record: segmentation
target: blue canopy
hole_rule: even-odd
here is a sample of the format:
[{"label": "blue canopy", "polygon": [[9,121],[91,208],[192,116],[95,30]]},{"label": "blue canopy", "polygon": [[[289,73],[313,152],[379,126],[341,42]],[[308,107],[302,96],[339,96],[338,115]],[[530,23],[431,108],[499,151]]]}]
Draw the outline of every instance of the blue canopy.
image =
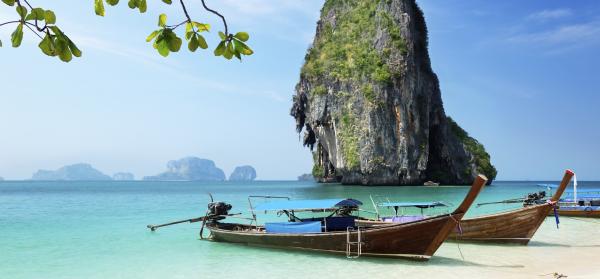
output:
[{"label": "blue canopy", "polygon": [[[600,189],[596,188],[597,189],[591,188],[579,188],[577,191],[577,193],[599,193],[600,191]],[[538,187],[542,187],[554,189],[558,188],[559,185],[553,184],[537,184]],[[569,189],[569,188],[564,191],[567,193],[572,193],[573,191],[573,189]]]},{"label": "blue canopy", "polygon": [[318,210],[331,209],[348,206],[352,207],[356,207],[362,205],[362,202],[354,199],[321,199],[319,200],[290,200],[274,201],[260,204],[255,207],[254,206],[254,210],[261,211],[269,211],[292,210]]},{"label": "blue canopy", "polygon": [[382,202],[384,203],[379,203],[378,206],[383,207],[413,207],[426,208],[440,206],[448,206],[442,202]]}]

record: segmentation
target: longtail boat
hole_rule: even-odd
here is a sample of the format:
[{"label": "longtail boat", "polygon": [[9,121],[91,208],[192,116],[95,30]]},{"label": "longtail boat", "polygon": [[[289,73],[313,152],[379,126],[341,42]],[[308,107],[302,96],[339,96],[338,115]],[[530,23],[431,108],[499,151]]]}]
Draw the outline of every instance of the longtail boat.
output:
[{"label": "longtail boat", "polygon": [[521,208],[495,214],[481,216],[462,220],[455,230],[450,234],[449,239],[453,239],[469,241],[497,242],[504,243],[512,243],[526,245],[530,240],[548,215],[552,212],[561,196],[574,174],[571,170],[566,170],[559,187],[551,199],[543,203],[531,205]]},{"label": "longtail boat", "polygon": [[[287,215],[289,222],[268,222],[263,225],[223,222],[229,215],[230,205],[223,203],[211,203],[205,217],[185,220],[167,224],[202,221],[203,223],[201,230],[205,227],[210,231],[209,239],[213,241],[235,243],[257,246],[344,254],[348,257],[370,256],[407,258],[417,260],[428,260],[436,251],[468,210],[487,181],[485,176],[479,174],[461,204],[451,213],[404,223],[396,223],[373,227],[362,227],[356,225],[357,216],[350,215],[363,203],[353,199],[308,200],[303,201],[287,200],[263,203],[250,208],[254,211],[276,212]],[[303,219],[296,216],[300,212],[333,212],[330,216],[321,218]],[[155,226],[148,225],[153,230],[164,225]]]},{"label": "longtail boat", "polygon": [[[567,190],[565,193],[566,197],[558,201],[557,206],[558,206],[557,211],[559,215],[573,217],[585,217],[600,218],[600,189],[589,189],[577,190],[577,179],[574,175],[573,182],[573,190]],[[548,188],[548,191],[558,188],[558,185],[548,184],[538,184],[538,186]]]},{"label": "longtail boat", "polygon": [[[566,170],[563,178],[556,192],[550,200],[545,201],[541,201],[545,194],[543,192],[531,194],[525,199],[516,199],[493,203],[511,203],[515,202],[524,203],[524,207],[513,210],[461,220],[453,231],[449,235],[449,240],[457,240],[479,242],[512,243],[526,245],[531,239],[547,216],[553,212],[557,205],[557,203],[574,174],[571,170]],[[388,224],[391,222],[402,222],[406,219],[418,219],[424,216],[409,216],[379,217],[375,220],[358,220],[357,222],[363,225],[376,226]],[[397,214],[398,207],[407,207],[411,206],[421,208],[428,208],[446,205],[441,202],[417,203],[396,203],[392,202],[375,204],[376,209],[379,206],[393,207]]]}]

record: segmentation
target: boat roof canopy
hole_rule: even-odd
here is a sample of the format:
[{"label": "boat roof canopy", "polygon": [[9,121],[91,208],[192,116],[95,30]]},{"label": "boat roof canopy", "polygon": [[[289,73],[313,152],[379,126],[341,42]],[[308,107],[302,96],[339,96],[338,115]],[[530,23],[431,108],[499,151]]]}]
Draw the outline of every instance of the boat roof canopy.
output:
[{"label": "boat roof canopy", "polygon": [[448,206],[448,205],[442,202],[381,202],[383,203],[378,203],[377,206],[384,207],[409,207],[428,208],[440,206]]},{"label": "boat roof canopy", "polygon": [[363,204],[363,203],[357,200],[348,198],[350,199],[328,199],[306,200],[288,200],[274,201],[260,204],[254,207],[254,210],[261,211],[270,211],[293,210],[322,210],[333,209],[343,207],[357,207]]},{"label": "boat roof canopy", "polygon": [[[577,190],[577,193],[600,193],[600,189],[598,188],[581,188]],[[538,187],[542,187],[554,189],[558,188],[558,185],[554,184],[537,184]],[[575,192],[571,189],[566,189],[565,192],[568,193],[572,193]]]}]

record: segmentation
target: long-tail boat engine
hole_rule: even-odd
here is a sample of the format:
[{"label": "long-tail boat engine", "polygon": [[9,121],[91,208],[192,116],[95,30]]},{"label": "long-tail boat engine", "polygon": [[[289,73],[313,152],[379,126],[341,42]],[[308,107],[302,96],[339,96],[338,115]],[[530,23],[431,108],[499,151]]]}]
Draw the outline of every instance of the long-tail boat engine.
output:
[{"label": "long-tail boat engine", "polygon": [[523,200],[523,204],[526,205],[531,205],[540,204],[545,202],[544,198],[546,197],[546,192],[544,191],[539,191],[541,192],[533,193],[529,193],[525,199]]},{"label": "long-tail boat engine", "polygon": [[212,202],[208,204],[208,216],[215,216],[228,215],[230,210],[232,209],[232,205],[224,202]]}]

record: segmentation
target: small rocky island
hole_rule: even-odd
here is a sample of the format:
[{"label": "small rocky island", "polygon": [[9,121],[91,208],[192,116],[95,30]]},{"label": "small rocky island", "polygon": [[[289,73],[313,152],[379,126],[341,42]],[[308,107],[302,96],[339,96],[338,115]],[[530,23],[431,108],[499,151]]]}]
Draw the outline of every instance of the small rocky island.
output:
[{"label": "small rocky island", "polygon": [[68,165],[60,168],[54,171],[50,170],[39,170],[32,175],[32,180],[44,180],[51,181],[55,180],[74,181],[103,181],[112,179],[111,177],[99,171],[94,168],[89,164],[83,163]]},{"label": "small rocky island", "polygon": [[297,177],[297,180],[300,181],[315,181],[315,179],[313,175],[308,173],[304,174],[303,174]]},{"label": "small rocky island", "polygon": [[296,120],[297,132],[304,132],[304,145],[312,149],[314,161],[313,174],[320,182],[340,182],[344,184],[383,185],[420,185],[429,180],[445,184],[471,184],[476,176],[481,173],[489,177],[489,184],[496,176],[496,170],[490,161],[490,156],[479,142],[473,138],[444,112],[438,78],[432,69],[428,52],[428,35],[424,15],[415,0],[379,0],[367,1],[351,0],[345,1],[327,0],[323,6],[312,46],[307,52],[296,89],[291,114]]},{"label": "small rocky island", "polygon": [[126,172],[118,172],[113,175],[112,179],[116,181],[131,181],[135,179],[134,175],[132,173]]},{"label": "small rocky island", "polygon": [[230,174],[229,179],[231,181],[252,181],[256,179],[256,171],[253,166],[247,165],[243,165],[245,166],[240,166],[236,167],[232,173]]},{"label": "small rocky island", "polygon": [[187,157],[177,160],[169,161],[167,164],[167,171],[155,176],[149,176],[143,177],[143,180],[160,181],[225,181],[225,174],[220,168],[216,167],[215,163],[211,160],[194,157]]}]

